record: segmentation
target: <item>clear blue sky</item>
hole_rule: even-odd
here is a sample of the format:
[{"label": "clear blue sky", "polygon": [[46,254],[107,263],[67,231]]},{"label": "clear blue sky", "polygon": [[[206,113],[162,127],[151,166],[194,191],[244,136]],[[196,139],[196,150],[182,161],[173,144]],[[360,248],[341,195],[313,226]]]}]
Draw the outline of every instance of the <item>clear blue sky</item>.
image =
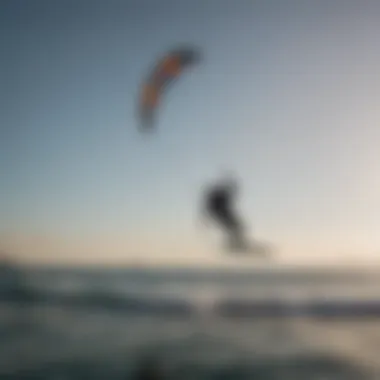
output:
[{"label": "clear blue sky", "polygon": [[[283,260],[307,260],[320,257],[330,260],[375,259],[380,255],[380,84],[379,67],[380,3],[376,1],[326,0],[191,0],[130,1],[112,0],[4,0],[0,2],[1,106],[0,172],[1,178],[0,219],[1,245],[23,261],[127,262],[141,255],[147,260],[167,261],[190,257],[199,262],[219,255],[208,233],[197,227],[196,214],[200,188],[226,169],[235,171],[241,179],[243,188],[241,208],[257,236],[278,244]],[[181,42],[191,43],[202,48],[204,59],[201,64],[185,74],[166,96],[161,110],[157,134],[143,137],[136,130],[136,99],[140,83],[156,57]]]}]

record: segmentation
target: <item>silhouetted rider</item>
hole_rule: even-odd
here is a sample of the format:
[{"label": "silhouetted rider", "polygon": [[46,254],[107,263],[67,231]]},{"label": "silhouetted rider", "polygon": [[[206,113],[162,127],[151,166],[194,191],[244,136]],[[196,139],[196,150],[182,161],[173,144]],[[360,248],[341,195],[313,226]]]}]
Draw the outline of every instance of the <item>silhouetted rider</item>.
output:
[{"label": "silhouetted rider", "polygon": [[244,235],[244,227],[242,222],[235,210],[234,205],[238,190],[238,185],[233,179],[226,179],[217,184],[211,186],[206,190],[203,208],[203,212],[213,219],[223,230],[228,235],[228,245],[230,249],[245,250],[247,246]]}]

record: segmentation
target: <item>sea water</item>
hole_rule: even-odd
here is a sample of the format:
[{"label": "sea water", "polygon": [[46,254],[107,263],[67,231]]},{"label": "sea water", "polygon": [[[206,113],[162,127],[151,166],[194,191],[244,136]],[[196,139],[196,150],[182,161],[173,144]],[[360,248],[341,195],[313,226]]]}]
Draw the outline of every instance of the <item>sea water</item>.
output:
[{"label": "sea water", "polygon": [[[145,355],[152,355],[159,359],[173,379],[270,379],[297,380],[380,379],[380,318],[353,318],[341,316],[334,318],[314,318],[310,315],[294,312],[298,306],[313,299],[326,299],[332,297],[380,300],[380,288],[375,276],[350,274],[342,279],[340,274],[286,273],[240,272],[224,273],[213,271],[150,270],[112,270],[38,269],[34,268],[17,272],[18,291],[11,287],[12,279],[3,285],[0,307],[0,379],[110,379],[132,379],[137,360]],[[218,305],[236,300],[257,304],[269,299],[286,300],[290,313],[277,314],[273,310],[264,315],[241,312],[224,315],[218,312]]]}]

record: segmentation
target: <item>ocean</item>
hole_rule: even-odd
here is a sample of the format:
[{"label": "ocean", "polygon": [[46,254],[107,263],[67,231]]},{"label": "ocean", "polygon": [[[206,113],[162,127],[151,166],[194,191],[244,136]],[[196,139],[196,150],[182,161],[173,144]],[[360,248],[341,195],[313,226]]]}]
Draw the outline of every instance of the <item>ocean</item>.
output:
[{"label": "ocean", "polygon": [[121,380],[136,379],[135,373],[138,363],[146,356],[154,357],[162,365],[165,379],[210,379],[353,380],[380,379],[380,280],[377,273],[366,271],[261,270],[233,271],[222,270],[141,269],[8,268],[0,271],[0,379],[45,379],[58,380],[95,379]]}]

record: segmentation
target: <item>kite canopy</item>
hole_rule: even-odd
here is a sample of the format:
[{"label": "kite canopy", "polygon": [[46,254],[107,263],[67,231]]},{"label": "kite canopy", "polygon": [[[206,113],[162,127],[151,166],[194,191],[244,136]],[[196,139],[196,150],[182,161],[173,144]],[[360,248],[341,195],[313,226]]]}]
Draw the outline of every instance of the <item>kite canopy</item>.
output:
[{"label": "kite canopy", "polygon": [[200,53],[198,49],[187,47],[183,47],[170,51],[156,63],[153,69],[149,74],[147,80],[145,80],[142,86],[139,102],[139,117],[141,126],[144,129],[150,129],[154,126],[155,116],[162,96],[169,84],[178,78],[186,68],[196,63],[200,60]]}]

